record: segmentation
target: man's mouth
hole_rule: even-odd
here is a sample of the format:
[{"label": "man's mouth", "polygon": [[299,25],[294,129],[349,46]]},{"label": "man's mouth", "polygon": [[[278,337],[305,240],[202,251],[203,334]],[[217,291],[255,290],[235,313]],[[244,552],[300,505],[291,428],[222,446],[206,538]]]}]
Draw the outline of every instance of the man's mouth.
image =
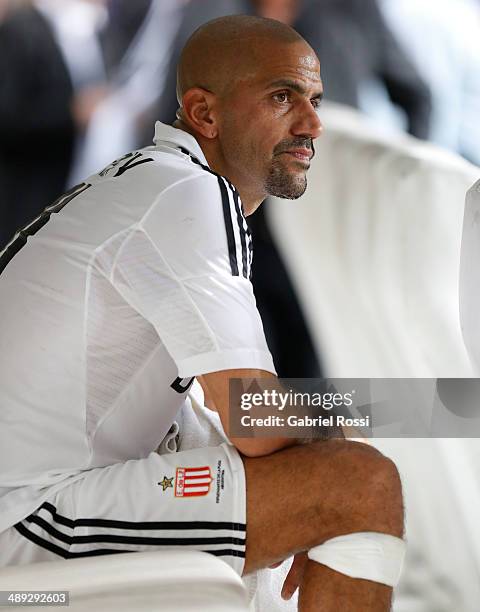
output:
[{"label": "man's mouth", "polygon": [[297,160],[302,161],[306,163],[310,163],[310,161],[313,155],[313,151],[311,149],[303,148],[297,148],[295,149],[291,149],[281,152],[283,153],[291,155],[297,159]]}]

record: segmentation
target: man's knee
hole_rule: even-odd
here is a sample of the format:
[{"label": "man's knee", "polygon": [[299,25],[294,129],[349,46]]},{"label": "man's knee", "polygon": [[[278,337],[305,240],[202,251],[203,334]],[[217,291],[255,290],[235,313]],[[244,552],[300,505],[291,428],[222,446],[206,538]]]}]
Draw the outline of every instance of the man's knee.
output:
[{"label": "man's knee", "polygon": [[330,537],[356,531],[377,531],[401,537],[403,533],[403,500],[400,476],[394,462],[373,447],[362,443],[344,440],[333,440],[326,443],[313,443],[312,448],[312,457],[317,464],[319,483],[326,473],[325,452],[330,454],[328,461],[335,480],[332,484],[334,488],[331,493],[320,487],[318,494],[320,515],[325,513],[325,503],[335,504],[335,508],[330,507],[337,515],[335,532]]},{"label": "man's knee", "polygon": [[243,459],[246,477],[247,493],[247,571],[264,567],[289,555],[293,551],[308,550],[332,538],[356,532],[376,532],[402,536],[403,521],[401,486],[395,465],[374,448],[364,444],[341,440],[329,440],[295,446],[264,457]]},{"label": "man's knee", "polygon": [[399,537],[403,537],[404,529],[404,515],[402,486],[400,476],[397,467],[393,461],[377,451],[377,455],[372,458],[372,464],[366,469],[371,470],[371,474],[365,475],[365,479],[370,495],[371,512],[380,512],[380,519],[384,526],[382,529],[378,528],[374,531],[381,531]]}]

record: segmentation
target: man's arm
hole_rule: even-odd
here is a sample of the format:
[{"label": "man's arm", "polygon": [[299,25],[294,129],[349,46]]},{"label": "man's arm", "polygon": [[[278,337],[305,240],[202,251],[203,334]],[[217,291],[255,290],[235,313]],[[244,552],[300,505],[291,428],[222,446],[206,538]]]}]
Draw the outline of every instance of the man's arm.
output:
[{"label": "man's arm", "polygon": [[[229,412],[230,408],[229,385],[230,379],[237,378],[237,379],[268,378],[272,379],[272,383],[279,380],[276,376],[263,370],[251,369],[234,369],[206,374],[197,378],[204,391],[207,406],[216,410],[220,417],[224,431],[234,446],[244,455],[250,457],[256,457],[268,455],[274,452],[300,443],[299,439],[288,437],[241,438],[229,437]],[[231,408],[241,410],[240,405]]]},{"label": "man's arm", "polygon": [[[276,388],[280,392],[286,391],[277,376],[263,370],[253,369],[233,369],[207,374],[197,378],[203,389],[207,407],[218,412],[225,432],[232,444],[244,455],[250,457],[258,457],[267,455],[288,447],[313,441],[314,436],[303,438],[278,436],[274,437],[264,437],[260,429],[258,438],[254,436],[256,430],[252,430],[252,437],[248,438],[231,437],[230,432],[230,410],[241,411],[239,399],[236,406],[231,406],[230,388],[229,379],[268,379],[267,383],[269,388]],[[329,437],[344,437],[342,430],[336,427],[332,428],[328,427],[316,432],[317,436],[325,439]],[[287,415],[296,408],[287,406],[283,414]]]}]

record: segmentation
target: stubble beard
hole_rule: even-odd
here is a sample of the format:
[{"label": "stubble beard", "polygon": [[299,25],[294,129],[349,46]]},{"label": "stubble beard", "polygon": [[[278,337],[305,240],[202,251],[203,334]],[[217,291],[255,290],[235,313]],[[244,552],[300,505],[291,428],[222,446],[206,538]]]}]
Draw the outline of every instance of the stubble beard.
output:
[{"label": "stubble beard", "polygon": [[265,190],[269,195],[281,198],[294,200],[299,198],[305,193],[307,186],[307,182],[306,173],[289,173],[282,163],[280,159],[274,159],[269,169],[269,173],[265,182]]}]

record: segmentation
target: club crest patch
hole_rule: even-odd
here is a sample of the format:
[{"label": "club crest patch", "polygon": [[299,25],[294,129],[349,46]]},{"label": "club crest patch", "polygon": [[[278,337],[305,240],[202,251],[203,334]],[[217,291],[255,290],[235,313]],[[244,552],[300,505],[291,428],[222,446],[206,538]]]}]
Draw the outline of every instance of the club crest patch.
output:
[{"label": "club crest patch", "polygon": [[213,480],[211,473],[210,467],[205,466],[203,467],[179,467],[176,469],[175,486],[175,497],[189,497],[204,496],[208,494]]}]

